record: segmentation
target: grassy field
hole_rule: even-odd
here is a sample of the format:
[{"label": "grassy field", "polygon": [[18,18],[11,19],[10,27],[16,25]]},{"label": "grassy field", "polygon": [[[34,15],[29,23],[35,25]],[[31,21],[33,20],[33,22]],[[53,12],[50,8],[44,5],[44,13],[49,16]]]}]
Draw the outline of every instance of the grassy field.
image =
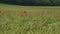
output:
[{"label": "grassy field", "polygon": [[12,5],[4,4],[0,4],[0,34],[60,34],[60,6],[55,7],[57,6],[51,7],[53,6],[48,6],[42,7],[44,6],[24,6]]}]

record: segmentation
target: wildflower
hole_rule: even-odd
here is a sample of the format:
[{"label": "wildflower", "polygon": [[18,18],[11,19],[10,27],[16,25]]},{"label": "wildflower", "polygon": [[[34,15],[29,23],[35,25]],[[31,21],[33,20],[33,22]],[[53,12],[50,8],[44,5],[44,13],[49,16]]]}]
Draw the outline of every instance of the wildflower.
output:
[{"label": "wildflower", "polygon": [[4,11],[0,10],[0,15],[4,14]]},{"label": "wildflower", "polygon": [[30,15],[25,11],[23,11],[18,14],[23,15],[28,15],[26,16]]},{"label": "wildflower", "polygon": [[27,12],[26,11],[22,11],[21,13],[26,14]]},{"label": "wildflower", "polygon": [[20,12],[23,14],[27,14],[27,12],[25,11]]},{"label": "wildflower", "polygon": [[41,24],[40,27],[43,28],[45,27],[45,24]]}]

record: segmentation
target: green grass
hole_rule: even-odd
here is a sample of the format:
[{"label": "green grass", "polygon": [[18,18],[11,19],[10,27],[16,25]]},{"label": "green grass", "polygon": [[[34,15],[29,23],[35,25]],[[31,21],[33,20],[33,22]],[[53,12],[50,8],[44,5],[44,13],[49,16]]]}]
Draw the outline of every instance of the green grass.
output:
[{"label": "green grass", "polygon": [[[0,34],[60,34],[60,19],[56,19],[54,18],[54,14],[59,14],[60,16],[60,6],[56,7],[58,6],[51,7],[53,6],[43,6],[45,7],[41,6],[22,6],[12,5],[4,4],[0,4],[0,11],[4,11],[5,13],[2,15],[0,15]],[[41,12],[44,11],[46,12],[46,14],[41,16],[39,15],[38,17],[35,13],[35,16],[37,16],[36,19],[35,18],[36,22],[37,23],[33,22],[33,18],[34,18],[33,12],[36,12],[38,14],[37,12]],[[24,10],[28,12],[30,15],[28,16],[25,15],[19,16],[19,12],[24,11]],[[41,24],[45,24],[47,26],[45,28],[41,28],[40,26]],[[52,8],[52,14],[49,13],[49,10],[50,12]]]}]

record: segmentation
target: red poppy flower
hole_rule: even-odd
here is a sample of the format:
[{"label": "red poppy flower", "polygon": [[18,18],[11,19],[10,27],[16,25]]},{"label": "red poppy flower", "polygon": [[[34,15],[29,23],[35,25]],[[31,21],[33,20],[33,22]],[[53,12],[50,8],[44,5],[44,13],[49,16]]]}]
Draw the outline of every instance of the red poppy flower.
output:
[{"label": "red poppy flower", "polygon": [[45,24],[41,24],[40,27],[43,28],[45,27]]},{"label": "red poppy flower", "polygon": [[24,15],[24,14],[28,16],[29,14],[25,11],[23,11],[18,14],[20,15]]},{"label": "red poppy flower", "polygon": [[27,12],[25,11],[24,11],[24,14],[27,16],[31,15]]},{"label": "red poppy flower", "polygon": [[0,15],[4,14],[4,11],[0,10]]},{"label": "red poppy flower", "polygon": [[22,14],[27,14],[27,12],[26,11],[22,11]]}]

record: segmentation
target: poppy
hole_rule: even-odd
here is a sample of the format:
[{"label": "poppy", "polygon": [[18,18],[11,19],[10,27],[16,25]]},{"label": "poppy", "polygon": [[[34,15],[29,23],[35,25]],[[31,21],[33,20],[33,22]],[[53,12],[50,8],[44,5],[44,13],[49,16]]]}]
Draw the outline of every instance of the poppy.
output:
[{"label": "poppy", "polygon": [[20,12],[23,14],[27,14],[27,12],[25,11]]},{"label": "poppy", "polygon": [[0,10],[0,15],[4,14],[4,11]]},{"label": "poppy", "polygon": [[29,14],[28,15],[27,11],[23,11],[18,14],[20,15],[22,15],[20,16],[24,15],[28,16]]},{"label": "poppy", "polygon": [[41,24],[40,27],[43,28],[45,27],[45,24]]}]

